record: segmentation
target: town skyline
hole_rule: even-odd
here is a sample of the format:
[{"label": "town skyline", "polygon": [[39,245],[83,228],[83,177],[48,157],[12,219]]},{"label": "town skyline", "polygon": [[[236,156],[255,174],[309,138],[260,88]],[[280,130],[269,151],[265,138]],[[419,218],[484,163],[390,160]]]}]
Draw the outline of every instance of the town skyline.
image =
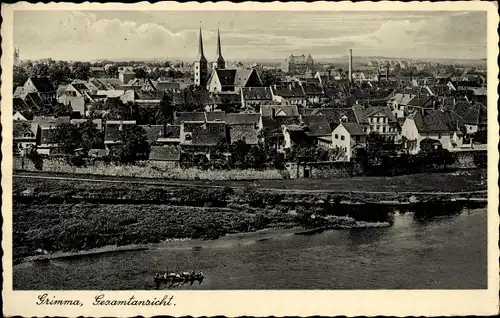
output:
[{"label": "town skyline", "polygon": [[[92,61],[101,59],[174,60],[193,61],[197,54],[197,41],[201,21],[206,58],[211,60],[215,59],[217,26],[220,25],[223,55],[228,60],[247,60],[280,61],[292,54],[298,55],[311,53],[317,60],[345,57],[349,49],[353,49],[355,56],[378,56],[388,58],[429,59],[484,59],[486,55],[486,12],[423,11],[419,12],[404,11],[376,12],[287,12],[213,11],[207,17],[206,12],[139,11],[17,11],[14,17],[14,45],[21,50],[22,59],[43,59]],[[467,26],[461,22],[466,17]],[[255,21],[259,22],[260,26],[255,26]],[[55,44],[59,50],[53,50]]]}]

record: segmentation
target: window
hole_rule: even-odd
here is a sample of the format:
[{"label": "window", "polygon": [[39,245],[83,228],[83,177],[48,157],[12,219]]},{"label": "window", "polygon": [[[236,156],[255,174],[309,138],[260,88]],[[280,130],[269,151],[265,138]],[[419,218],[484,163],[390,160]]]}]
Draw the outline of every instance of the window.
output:
[{"label": "window", "polygon": [[375,130],[378,131],[379,131],[380,127],[381,126],[377,125]]},{"label": "window", "polygon": [[196,64],[195,69],[198,70],[199,66],[197,65]]},{"label": "window", "polygon": [[439,132],[438,137],[440,140],[442,137],[442,136]]},{"label": "window", "polygon": [[335,134],[334,138],[337,139],[338,139],[338,134]]},{"label": "window", "polygon": [[345,140],[345,136],[341,135],[340,138],[341,140]]},{"label": "window", "polygon": [[385,134],[386,130],[386,127],[384,127],[386,126],[382,127],[382,132],[384,132]]},{"label": "window", "polygon": [[384,118],[383,117],[379,117],[379,122],[382,123],[384,122]]},{"label": "window", "polygon": [[200,74],[197,72],[194,74],[197,76]]}]

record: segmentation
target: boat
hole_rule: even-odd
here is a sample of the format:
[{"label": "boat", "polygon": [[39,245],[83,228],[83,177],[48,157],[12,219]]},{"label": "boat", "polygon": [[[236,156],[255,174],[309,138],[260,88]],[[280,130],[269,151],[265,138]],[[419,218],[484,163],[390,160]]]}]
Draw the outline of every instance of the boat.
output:
[{"label": "boat", "polygon": [[204,275],[201,271],[197,273],[193,271],[189,272],[183,272],[179,273],[171,272],[166,272],[162,274],[157,272],[154,277],[154,282],[157,289],[159,289],[162,284],[167,284],[167,288],[176,287],[180,287],[187,283],[191,285],[197,280],[200,285],[204,279]]}]

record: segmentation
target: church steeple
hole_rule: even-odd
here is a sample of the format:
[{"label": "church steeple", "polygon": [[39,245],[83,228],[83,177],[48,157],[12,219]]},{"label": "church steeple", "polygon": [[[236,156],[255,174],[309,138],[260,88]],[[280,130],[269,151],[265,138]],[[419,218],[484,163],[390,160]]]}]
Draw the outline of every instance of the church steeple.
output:
[{"label": "church steeple", "polygon": [[205,56],[204,55],[203,41],[202,34],[202,30],[200,25],[199,34],[199,38],[198,51],[198,55],[197,60],[206,60]]},{"label": "church steeple", "polygon": [[195,86],[205,86],[208,76],[208,61],[204,55],[203,42],[202,36],[201,21],[200,23],[198,51],[197,59],[194,63],[194,82]]},{"label": "church steeple", "polygon": [[216,68],[219,69],[224,69],[225,67],[225,61],[222,55],[221,43],[220,38],[220,30],[219,25],[218,23],[217,42],[217,47]]}]

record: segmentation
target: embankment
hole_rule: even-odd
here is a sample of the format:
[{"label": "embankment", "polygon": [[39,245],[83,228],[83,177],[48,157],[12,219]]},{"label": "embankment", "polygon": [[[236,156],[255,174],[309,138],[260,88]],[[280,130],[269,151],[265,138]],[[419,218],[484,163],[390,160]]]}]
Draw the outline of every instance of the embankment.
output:
[{"label": "embankment", "polygon": [[373,191],[361,192],[337,192],[317,190],[312,191],[247,187],[236,188],[216,186],[198,186],[159,184],[115,183],[75,180],[15,178],[13,184],[13,242],[15,260],[44,251],[51,253],[58,251],[74,252],[108,246],[121,246],[160,243],[168,239],[185,238],[205,240],[218,238],[228,234],[250,232],[270,228],[289,228],[299,226],[306,228],[349,228],[359,226],[379,226],[381,221],[390,224],[394,205],[398,205],[398,209],[408,208],[414,211],[427,211],[460,210],[464,203],[456,198],[485,196],[483,193],[443,192],[439,195],[429,192],[402,193]]}]

